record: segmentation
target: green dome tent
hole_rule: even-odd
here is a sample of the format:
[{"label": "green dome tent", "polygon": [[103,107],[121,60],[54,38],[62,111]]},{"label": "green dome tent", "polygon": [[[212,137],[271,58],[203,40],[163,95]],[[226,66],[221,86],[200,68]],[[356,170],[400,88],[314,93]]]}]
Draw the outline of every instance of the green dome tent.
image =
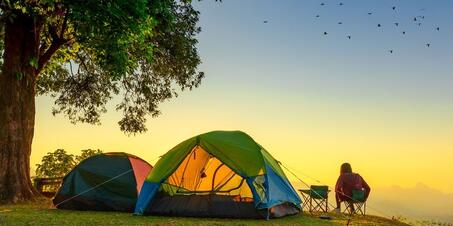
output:
[{"label": "green dome tent", "polygon": [[238,131],[214,131],[193,137],[181,143],[162,156],[146,179],[136,205],[135,214],[140,215],[146,214],[161,215],[205,217],[240,218],[272,218],[299,213],[301,200],[291,185],[277,161],[261,146],[245,133]]},{"label": "green dome tent", "polygon": [[85,210],[116,211],[133,212],[137,199],[138,195],[142,189],[143,181],[152,169],[151,165],[145,161],[135,156],[125,153],[118,153],[106,153],[95,155],[84,160],[80,163],[64,177],[62,184],[55,196],[53,200],[54,205],[60,209]]}]

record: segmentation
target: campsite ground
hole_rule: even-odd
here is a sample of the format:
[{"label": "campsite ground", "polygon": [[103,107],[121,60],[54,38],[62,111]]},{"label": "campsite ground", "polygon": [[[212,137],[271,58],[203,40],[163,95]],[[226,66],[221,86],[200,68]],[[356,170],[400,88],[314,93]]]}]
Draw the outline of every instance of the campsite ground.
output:
[{"label": "campsite ground", "polygon": [[[267,225],[308,225],[312,226],[323,225],[347,225],[347,216],[331,215],[332,220],[325,220],[319,219],[317,215],[301,214],[267,221],[261,220],[243,220],[221,219],[191,218],[148,216],[144,217],[134,216],[128,213],[104,212],[78,211],[71,211],[54,209],[48,201],[44,201],[34,203],[10,205],[0,205],[0,226],[8,225],[62,225],[66,226],[75,225],[79,226],[84,225],[181,225],[258,225],[262,226]],[[349,225],[407,225],[405,224],[378,217],[368,216],[353,216]]]}]

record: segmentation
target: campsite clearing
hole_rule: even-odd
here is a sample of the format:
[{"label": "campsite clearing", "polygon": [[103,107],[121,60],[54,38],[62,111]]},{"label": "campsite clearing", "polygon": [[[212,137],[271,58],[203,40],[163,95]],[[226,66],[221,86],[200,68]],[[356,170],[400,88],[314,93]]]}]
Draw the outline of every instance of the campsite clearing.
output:
[{"label": "campsite clearing", "polygon": [[[0,205],[0,226],[9,225],[7,226],[26,225],[61,225],[68,226],[75,225],[79,226],[90,225],[182,225],[258,225],[262,226],[269,225],[308,225],[313,226],[346,225],[347,221],[345,217],[332,215],[333,220],[323,220],[318,218],[318,216],[305,213],[293,216],[289,216],[278,219],[267,220],[241,219],[225,219],[203,218],[162,217],[158,216],[134,216],[130,213],[108,212],[80,211],[59,210],[52,207],[50,201],[42,201],[38,203],[10,205]],[[401,223],[378,217],[370,216],[354,216],[351,220],[350,225],[407,225]]]}]

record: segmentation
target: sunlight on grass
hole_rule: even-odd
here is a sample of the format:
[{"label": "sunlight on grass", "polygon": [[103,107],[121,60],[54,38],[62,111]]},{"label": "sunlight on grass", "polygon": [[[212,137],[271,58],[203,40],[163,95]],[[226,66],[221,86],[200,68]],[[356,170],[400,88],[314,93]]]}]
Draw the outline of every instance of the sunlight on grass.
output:
[{"label": "sunlight on grass", "polygon": [[[45,200],[40,202],[12,205],[6,205],[0,206],[0,225],[63,225],[67,226],[76,225],[168,225],[311,225],[316,226],[343,225],[347,224],[347,216],[329,214],[333,220],[321,220],[317,214],[312,215],[305,213],[278,219],[265,220],[245,219],[225,219],[203,218],[166,217],[156,216],[134,216],[129,213],[107,212],[81,211],[60,210],[53,208],[49,201]],[[349,225],[406,225],[401,223],[378,217],[370,216],[353,216]]]}]

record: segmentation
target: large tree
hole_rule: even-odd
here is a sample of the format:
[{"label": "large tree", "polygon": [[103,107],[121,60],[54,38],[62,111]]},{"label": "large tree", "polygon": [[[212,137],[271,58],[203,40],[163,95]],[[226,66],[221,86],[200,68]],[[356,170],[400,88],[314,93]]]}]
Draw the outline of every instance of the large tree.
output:
[{"label": "large tree", "polygon": [[196,47],[196,34],[201,30],[197,25],[199,13],[193,9],[191,0],[0,0],[0,50],[2,54],[0,78],[0,202],[14,202],[31,199],[37,194],[30,181],[29,161],[35,121],[35,96],[45,94],[49,94],[55,98],[54,114],[65,114],[72,123],[81,122],[99,124],[101,114],[106,113],[106,104],[113,96],[119,96],[121,101],[115,108],[123,113],[123,118],[118,122],[121,130],[127,133],[140,133],[146,131],[145,123],[147,115],[155,116],[159,115],[158,104],[177,95],[177,90],[191,89],[199,85],[204,73],[196,71],[200,61]]}]

